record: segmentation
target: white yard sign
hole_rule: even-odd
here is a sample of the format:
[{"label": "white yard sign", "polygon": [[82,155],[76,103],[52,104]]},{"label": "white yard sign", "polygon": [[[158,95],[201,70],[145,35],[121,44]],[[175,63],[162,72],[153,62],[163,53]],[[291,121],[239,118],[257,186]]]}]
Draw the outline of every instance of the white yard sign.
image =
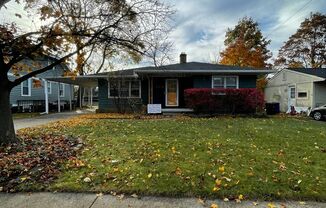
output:
[{"label": "white yard sign", "polygon": [[162,113],[162,109],[161,104],[148,104],[147,107],[147,113],[150,114],[160,114]]}]

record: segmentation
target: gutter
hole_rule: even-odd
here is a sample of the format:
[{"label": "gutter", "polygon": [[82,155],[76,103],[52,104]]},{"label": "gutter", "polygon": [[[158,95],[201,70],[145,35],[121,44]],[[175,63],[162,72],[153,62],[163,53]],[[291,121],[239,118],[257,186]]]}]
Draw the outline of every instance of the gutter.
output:
[{"label": "gutter", "polygon": [[216,74],[235,74],[233,73],[242,74],[266,74],[278,72],[275,70],[135,70],[135,73],[144,74],[150,74],[148,73],[157,74],[164,74],[171,73],[178,74],[182,73],[197,74],[203,73]]}]

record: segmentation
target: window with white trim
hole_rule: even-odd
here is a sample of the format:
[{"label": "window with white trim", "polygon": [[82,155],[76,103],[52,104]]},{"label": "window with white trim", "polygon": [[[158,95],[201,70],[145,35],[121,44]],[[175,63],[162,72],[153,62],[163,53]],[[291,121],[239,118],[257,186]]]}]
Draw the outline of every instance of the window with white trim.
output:
[{"label": "window with white trim", "polygon": [[290,97],[291,99],[295,99],[296,98],[295,94],[296,96],[296,92],[295,87],[291,87],[290,90]]},{"label": "window with white trim", "polygon": [[308,97],[308,93],[304,91],[300,92],[298,92],[298,98],[307,98]]},{"label": "window with white trim", "polygon": [[24,96],[31,96],[31,79],[30,79],[23,81],[21,84],[21,95]]},{"label": "window with white trim", "polygon": [[213,76],[212,79],[212,88],[238,88],[238,76]]},{"label": "window with white trim", "polygon": [[65,95],[65,90],[64,92],[65,87],[64,83],[60,83],[59,86],[59,93],[60,97],[64,97]]},{"label": "window with white trim", "polygon": [[140,98],[141,87],[140,80],[111,80],[113,81],[109,81],[109,97],[113,97],[132,98]]}]

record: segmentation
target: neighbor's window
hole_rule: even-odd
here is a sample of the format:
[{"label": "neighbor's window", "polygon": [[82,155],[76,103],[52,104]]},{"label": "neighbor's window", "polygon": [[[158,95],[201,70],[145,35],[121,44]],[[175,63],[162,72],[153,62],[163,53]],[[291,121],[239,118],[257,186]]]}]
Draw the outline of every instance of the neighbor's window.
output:
[{"label": "neighbor's window", "polygon": [[109,82],[109,97],[118,97],[118,96],[122,97],[126,97],[139,98],[140,96],[140,81],[138,80],[118,80],[120,81],[115,80]]},{"label": "neighbor's window", "polygon": [[59,85],[59,93],[60,97],[64,97],[65,96],[64,93],[65,95],[64,89],[64,85],[65,84],[61,83]]},{"label": "neighbor's window", "polygon": [[47,88],[48,94],[51,94],[52,93],[52,89],[51,82],[49,81],[47,81]]},{"label": "neighbor's window", "polygon": [[212,87],[215,88],[238,88],[238,77],[236,76],[213,76]]},{"label": "neighbor's window", "polygon": [[298,98],[306,98],[309,96],[307,94],[309,93],[306,92],[298,92]]},{"label": "neighbor's window", "polygon": [[31,96],[31,79],[29,79],[27,80],[23,82],[22,81],[21,88],[21,95],[24,96]]},{"label": "neighbor's window", "polygon": [[296,91],[294,87],[290,88],[290,97],[291,99],[295,99],[295,97]]}]

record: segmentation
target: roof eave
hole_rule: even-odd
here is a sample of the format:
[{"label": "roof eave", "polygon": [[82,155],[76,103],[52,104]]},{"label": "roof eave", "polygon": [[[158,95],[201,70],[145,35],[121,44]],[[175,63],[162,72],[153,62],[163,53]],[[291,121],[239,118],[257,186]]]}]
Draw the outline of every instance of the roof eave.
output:
[{"label": "roof eave", "polygon": [[277,71],[273,70],[135,70],[135,73],[138,74],[172,74],[170,73],[178,74],[182,73],[193,74],[265,74],[274,73]]}]

